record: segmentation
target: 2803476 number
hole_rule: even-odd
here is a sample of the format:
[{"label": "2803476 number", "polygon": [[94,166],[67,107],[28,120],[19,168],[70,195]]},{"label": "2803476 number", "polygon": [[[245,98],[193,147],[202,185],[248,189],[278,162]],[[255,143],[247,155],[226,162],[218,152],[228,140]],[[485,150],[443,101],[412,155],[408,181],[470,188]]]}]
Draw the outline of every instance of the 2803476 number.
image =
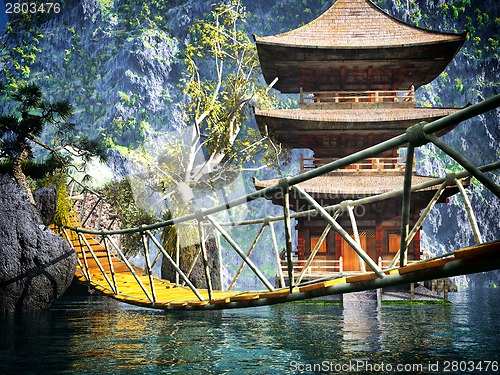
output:
[{"label": "2803476 number", "polygon": [[44,2],[19,2],[15,3],[5,3],[6,11],[7,14],[32,13],[30,14],[41,13],[58,13],[61,11],[61,7],[60,3]]},{"label": "2803476 number", "polygon": [[474,361],[444,361],[443,366],[444,364],[443,372],[454,372],[452,373],[469,371],[470,372],[485,372],[490,373],[499,371],[499,366],[498,361]]}]

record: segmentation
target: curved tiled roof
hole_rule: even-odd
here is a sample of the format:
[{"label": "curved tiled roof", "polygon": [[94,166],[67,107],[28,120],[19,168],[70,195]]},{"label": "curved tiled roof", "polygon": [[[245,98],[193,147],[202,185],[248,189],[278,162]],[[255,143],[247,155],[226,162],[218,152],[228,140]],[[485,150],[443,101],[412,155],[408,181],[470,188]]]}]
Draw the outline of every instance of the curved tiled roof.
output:
[{"label": "curved tiled roof", "polygon": [[337,0],[332,7],[317,19],[302,27],[282,34],[264,37],[254,36],[263,74],[267,83],[271,84],[277,77],[274,87],[283,93],[298,93],[300,88],[311,92],[409,89],[412,85],[416,88],[428,83],[441,73],[459,50],[466,38],[466,34],[451,34],[427,30],[408,25],[387,14],[368,0]]},{"label": "curved tiled roof", "polygon": [[410,45],[445,42],[455,40],[460,40],[464,39],[464,34],[450,34],[423,29],[406,24],[389,15],[368,0],[337,0],[325,13],[316,19],[300,28],[275,36],[259,37],[255,36],[257,43],[276,44],[303,47],[339,47],[352,49],[362,47],[368,48]]},{"label": "curved tiled roof", "polygon": [[398,121],[414,120],[417,122],[423,120],[432,120],[446,116],[460,110],[457,108],[433,108],[416,107],[412,108],[374,108],[352,109],[287,109],[265,110],[255,109],[255,115],[263,118],[275,118],[284,121],[305,122],[313,122],[318,123],[322,122],[337,123],[359,123],[363,124],[380,122],[383,123]]},{"label": "curved tiled roof", "polygon": [[[325,195],[332,199],[339,198],[351,198],[368,196],[385,193],[403,188],[404,174],[400,173],[399,175],[391,174],[381,174],[357,173],[337,173],[330,175],[324,175],[304,182],[299,184],[306,192],[317,195]],[[254,177],[254,185],[258,191],[275,184],[280,180],[259,180]],[[434,180],[434,177],[427,177],[414,175],[412,179],[412,184],[414,185]],[[421,191],[432,191],[437,190],[437,186],[426,188]]]}]

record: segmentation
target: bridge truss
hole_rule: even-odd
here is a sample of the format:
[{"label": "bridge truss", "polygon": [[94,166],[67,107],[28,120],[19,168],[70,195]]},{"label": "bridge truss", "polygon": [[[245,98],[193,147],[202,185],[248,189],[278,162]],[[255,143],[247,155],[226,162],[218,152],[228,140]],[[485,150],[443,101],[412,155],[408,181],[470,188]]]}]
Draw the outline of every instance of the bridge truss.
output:
[{"label": "bridge truss", "polygon": [[[500,187],[485,174],[500,168],[500,161],[477,167],[435,135],[441,131],[500,106],[500,95],[430,123],[419,123],[409,128],[405,133],[374,146],[293,177],[283,178],[276,184],[221,205],[197,211],[182,217],[134,228],[112,230],[83,228],[90,216],[101,210],[104,198],[82,186],[78,194],[85,200],[88,194],[95,194],[99,197],[90,212],[73,213],[71,226],[60,229],[61,235],[66,238],[78,254],[77,279],[96,291],[123,302],[159,309],[182,309],[189,310],[234,308],[266,305],[330,295],[408,284],[414,282],[500,269],[500,239],[485,243],[461,180],[474,177],[495,195],[496,199],[500,198]],[[298,185],[300,183],[345,167],[407,144],[407,152],[404,185],[398,190],[324,207]],[[473,247],[454,250],[436,257],[407,264],[407,248],[445,189],[451,186],[457,186],[464,202],[476,243]],[[389,265],[383,267],[368,255],[361,245],[357,231],[357,225],[353,210],[358,206],[396,197],[402,198],[401,233],[400,249]],[[368,267],[367,271],[360,274],[339,273],[312,279],[304,277],[312,265],[321,245],[330,229],[337,232]],[[415,149],[429,143],[434,144],[463,167],[463,171],[412,186],[412,167]],[[292,219],[313,214],[321,216],[327,223],[323,234],[299,273],[295,272],[292,259]],[[212,279],[206,243],[207,234],[211,232],[224,239],[242,261],[230,284],[225,290],[217,290]],[[181,269],[178,254],[181,249],[165,249],[159,240],[161,231],[182,223],[192,225],[197,228],[199,239],[199,255],[188,269]],[[278,193],[282,196],[284,209],[282,215],[232,223],[219,222],[216,218],[217,213],[233,209],[252,201],[273,196]],[[272,249],[276,263],[276,282],[272,284],[250,257],[265,230],[270,232]],[[130,233],[139,233],[142,239],[142,250],[145,260],[144,270],[135,266],[127,259],[116,238]],[[413,228],[409,228],[411,194],[432,187],[439,187]],[[239,241],[231,236],[226,227],[234,225],[258,227],[256,236],[246,251],[240,246]],[[263,289],[247,291],[233,291],[234,286],[244,267],[248,267],[260,281]],[[175,281],[163,280],[154,275],[152,268],[163,257],[176,272]],[[195,288],[189,277],[198,257],[202,258],[206,288]],[[306,200],[312,209],[292,214],[289,202],[292,193]],[[348,212],[351,223],[353,237],[338,223],[337,218],[343,212]],[[278,222],[284,229],[284,244],[278,244],[276,232]],[[285,249],[286,271],[284,276],[280,261],[280,249]]]}]

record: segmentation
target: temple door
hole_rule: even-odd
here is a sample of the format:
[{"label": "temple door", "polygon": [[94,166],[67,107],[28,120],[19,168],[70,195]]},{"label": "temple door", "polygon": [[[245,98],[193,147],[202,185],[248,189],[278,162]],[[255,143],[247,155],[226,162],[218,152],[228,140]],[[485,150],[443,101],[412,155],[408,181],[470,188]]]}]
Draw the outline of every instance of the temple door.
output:
[{"label": "temple door", "polygon": [[[357,254],[354,250],[346,241],[342,239],[342,246],[341,246],[343,262],[343,271],[361,271],[360,265],[359,258]],[[362,248],[366,250],[366,235],[360,234],[360,243]]]},{"label": "temple door", "polygon": [[[312,272],[323,272],[327,269],[324,268],[325,265],[327,249],[326,244],[326,239],[325,239],[320,246],[313,261],[311,265],[311,268]],[[311,236],[310,241],[311,239],[311,252],[312,252],[318,242],[319,242],[320,236]]]}]

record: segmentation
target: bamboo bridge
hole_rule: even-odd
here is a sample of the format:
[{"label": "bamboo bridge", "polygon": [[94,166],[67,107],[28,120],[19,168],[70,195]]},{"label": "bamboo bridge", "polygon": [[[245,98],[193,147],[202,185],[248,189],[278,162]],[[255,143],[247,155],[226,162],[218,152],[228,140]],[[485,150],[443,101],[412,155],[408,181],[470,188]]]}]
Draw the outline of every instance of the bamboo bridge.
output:
[{"label": "bamboo bridge", "polygon": [[[276,184],[221,205],[195,212],[186,216],[139,227],[110,230],[83,228],[92,212],[72,213],[72,225],[61,229],[60,233],[73,247],[79,256],[76,278],[98,292],[122,302],[157,309],[207,310],[258,306],[282,303],[329,295],[369,290],[446,277],[500,269],[500,239],[485,243],[461,181],[472,176],[500,199],[500,187],[485,174],[500,168],[500,161],[477,167],[436,136],[441,131],[500,106],[500,94],[492,98],[430,123],[420,123],[409,128],[407,132],[374,146],[295,176],[282,179]],[[297,184],[362,161],[402,145],[408,145],[403,186],[399,190],[348,201],[336,205],[323,207]],[[369,271],[356,274],[334,273],[314,279],[304,277],[314,261],[319,245],[314,248],[297,276],[294,270],[291,219],[312,214],[319,215],[328,223],[325,232],[331,229],[337,232],[367,265]],[[457,249],[433,258],[407,264],[406,249],[443,192],[448,186],[456,186],[463,198],[476,243],[469,248]],[[401,249],[387,267],[382,267],[366,253],[356,236],[351,236],[336,220],[343,210],[395,197],[402,198],[401,233]],[[283,196],[284,206],[283,215],[239,222],[237,226],[252,226],[259,229],[249,249],[245,251],[224,227],[236,224],[219,222],[215,214],[279,193]],[[190,270],[181,269],[177,250],[164,248],[158,239],[161,230],[182,223],[189,223],[198,229],[201,258],[207,287],[203,289],[195,287],[189,278]],[[412,184],[412,167],[415,148],[431,142],[463,167],[463,171],[418,184]],[[208,231],[217,232],[242,260],[229,289],[215,290],[207,253],[206,240]],[[273,285],[250,257],[261,235],[268,230],[273,242],[265,245],[274,253],[277,282]],[[129,233],[140,233],[145,264],[144,270],[135,266],[127,259],[116,238]],[[411,193],[431,187],[439,187],[413,228],[409,228]],[[260,290],[233,291],[232,287],[246,265],[263,284]],[[152,268],[163,257],[176,272],[175,280],[163,280],[153,274]],[[289,207],[290,193],[298,195],[309,203],[310,210],[292,213]],[[284,243],[279,246],[275,229],[277,222],[284,228]],[[279,249],[285,249],[286,275],[282,271]],[[103,197],[99,197],[92,210],[97,212]],[[80,189],[79,194],[85,196],[90,193],[90,189]],[[350,215],[353,229],[356,225],[355,215]]]}]

